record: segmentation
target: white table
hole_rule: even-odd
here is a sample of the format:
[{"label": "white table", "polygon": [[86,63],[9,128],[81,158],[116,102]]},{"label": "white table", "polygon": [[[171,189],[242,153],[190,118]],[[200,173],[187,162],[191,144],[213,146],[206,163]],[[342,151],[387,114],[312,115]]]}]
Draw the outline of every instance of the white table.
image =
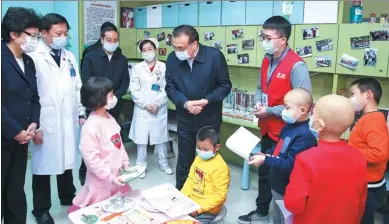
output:
[{"label": "white table", "polygon": [[[112,219],[108,221],[102,221],[100,220],[113,214],[106,212],[101,209],[101,204],[104,202],[99,202],[74,212],[68,215],[69,219],[71,220],[73,224],[86,224],[80,219],[85,215],[95,215],[99,217],[99,221],[95,224],[111,224],[132,223],[124,221],[122,223],[119,216]],[[172,221],[169,217],[162,213],[152,213],[145,211],[145,213],[153,218],[152,222],[148,221],[144,223],[133,223],[136,224],[160,224],[167,221]],[[140,190],[134,190],[125,195],[131,198],[135,201],[135,208],[140,208],[142,211],[143,209],[140,202],[143,197]],[[175,220],[196,220],[189,216],[185,216],[174,219]],[[124,217],[126,213],[130,213],[133,211],[131,210],[119,215]]]}]

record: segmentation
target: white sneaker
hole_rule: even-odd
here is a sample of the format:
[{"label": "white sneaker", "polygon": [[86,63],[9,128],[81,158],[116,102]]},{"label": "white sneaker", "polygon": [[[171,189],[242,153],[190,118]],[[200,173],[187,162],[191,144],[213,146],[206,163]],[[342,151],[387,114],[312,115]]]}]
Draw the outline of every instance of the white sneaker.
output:
[{"label": "white sneaker", "polygon": [[173,170],[168,166],[162,167],[164,166],[160,166],[161,171],[165,172],[167,175],[172,175],[173,174]]},{"label": "white sneaker", "polygon": [[139,176],[140,179],[144,179],[146,176],[146,171]]}]

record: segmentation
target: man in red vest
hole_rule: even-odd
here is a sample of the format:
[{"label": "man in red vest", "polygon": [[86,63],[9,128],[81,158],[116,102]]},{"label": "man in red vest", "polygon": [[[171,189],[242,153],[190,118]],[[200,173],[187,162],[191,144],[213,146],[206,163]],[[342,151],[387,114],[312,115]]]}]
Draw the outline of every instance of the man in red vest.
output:
[{"label": "man in red vest", "polygon": [[[279,138],[280,132],[285,123],[283,121],[281,116],[284,105],[283,99],[286,93],[295,88],[303,88],[311,91],[311,83],[308,68],[304,61],[288,46],[288,40],[291,34],[291,24],[284,17],[278,16],[273,16],[265,21],[263,28],[263,47],[266,54],[262,62],[260,76],[256,94],[254,99],[256,104],[254,110],[254,114],[258,119],[258,125],[261,131],[262,138],[261,141],[261,149],[264,154],[271,148],[275,146]],[[272,197],[271,192],[271,188],[268,179],[268,174],[269,170],[263,166],[258,167],[258,196],[256,200],[257,209],[248,214],[238,217],[238,223],[243,224],[254,224],[269,220],[268,215],[270,202]]]}]

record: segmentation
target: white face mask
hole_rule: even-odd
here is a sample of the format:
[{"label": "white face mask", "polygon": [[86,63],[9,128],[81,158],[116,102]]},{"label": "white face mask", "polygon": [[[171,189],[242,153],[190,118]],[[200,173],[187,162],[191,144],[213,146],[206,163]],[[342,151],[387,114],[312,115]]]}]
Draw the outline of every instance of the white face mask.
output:
[{"label": "white face mask", "polygon": [[29,36],[26,36],[26,40],[25,43],[21,44],[20,45],[21,48],[24,53],[29,53],[33,52],[38,45],[39,43],[37,39],[38,38],[33,38]]},{"label": "white face mask", "polygon": [[67,37],[53,37],[53,42],[54,43],[50,44],[50,47],[56,50],[58,50],[62,49],[67,45],[68,41],[67,42]]},{"label": "white face mask", "polygon": [[106,104],[105,109],[109,110],[113,109],[116,105],[118,100],[115,95],[114,97],[113,95],[112,99],[107,99],[107,106]]},{"label": "white face mask", "polygon": [[119,42],[114,43],[104,42],[103,46],[106,51],[111,52],[115,52],[119,45]]},{"label": "white face mask", "polygon": [[183,51],[175,51],[175,54],[177,58],[181,61],[188,60],[190,58],[189,54],[187,50]]},{"label": "white face mask", "polygon": [[356,97],[354,96],[350,98],[351,101],[354,107],[354,110],[357,112],[362,111],[364,107],[367,102],[367,98],[363,104],[362,104],[358,102]]},{"label": "white face mask", "polygon": [[148,62],[150,62],[154,60],[155,56],[155,52],[143,52],[142,54],[142,58]]},{"label": "white face mask", "polygon": [[266,54],[274,54],[277,50],[274,46],[274,44],[272,40],[268,41],[264,41],[266,40],[262,41],[262,43],[264,50]]}]

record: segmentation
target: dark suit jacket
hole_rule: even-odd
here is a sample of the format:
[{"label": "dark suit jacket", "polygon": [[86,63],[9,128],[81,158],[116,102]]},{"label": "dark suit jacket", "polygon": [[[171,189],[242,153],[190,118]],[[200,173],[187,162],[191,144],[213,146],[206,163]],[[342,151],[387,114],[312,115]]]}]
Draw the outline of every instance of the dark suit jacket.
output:
[{"label": "dark suit jacket", "polygon": [[87,54],[85,57],[81,72],[81,77],[84,84],[90,77],[102,77],[110,79],[114,84],[114,93],[116,97],[117,97],[119,101],[128,89],[129,85],[129,74],[127,58],[118,51],[119,50],[115,51],[110,62],[108,57],[103,48],[101,48]]},{"label": "dark suit jacket", "polygon": [[[101,40],[99,39],[97,42],[89,46],[85,49],[84,50],[82,54],[82,58],[81,60],[80,67],[82,67],[83,63],[83,61],[86,55],[91,52],[98,49],[102,48]],[[122,51],[120,47],[118,47],[117,51],[120,53],[122,53]]]},{"label": "dark suit jacket", "polygon": [[[199,50],[195,58],[191,69],[187,61],[181,61],[176,57],[175,52],[170,53],[167,59],[166,66],[166,85],[165,89],[168,97],[176,106],[176,110],[178,126],[185,128],[192,132],[196,132],[201,128],[205,126],[211,126],[217,130],[219,130],[222,120],[222,100],[230,93],[232,86],[229,75],[227,64],[224,55],[216,48],[200,45]],[[196,115],[191,114],[184,108],[184,104],[188,101],[206,99],[209,101],[200,114]]]},{"label": "dark suit jacket", "polygon": [[37,85],[35,65],[32,59],[27,54],[22,54],[25,68],[25,74],[21,69],[14,56],[6,44],[2,41],[1,60],[2,61],[1,68],[1,103],[2,107],[1,116],[1,123],[2,141],[5,139],[12,141],[14,137],[22,131],[27,129],[29,125],[33,122],[37,123],[39,126],[40,110],[40,106]]}]

